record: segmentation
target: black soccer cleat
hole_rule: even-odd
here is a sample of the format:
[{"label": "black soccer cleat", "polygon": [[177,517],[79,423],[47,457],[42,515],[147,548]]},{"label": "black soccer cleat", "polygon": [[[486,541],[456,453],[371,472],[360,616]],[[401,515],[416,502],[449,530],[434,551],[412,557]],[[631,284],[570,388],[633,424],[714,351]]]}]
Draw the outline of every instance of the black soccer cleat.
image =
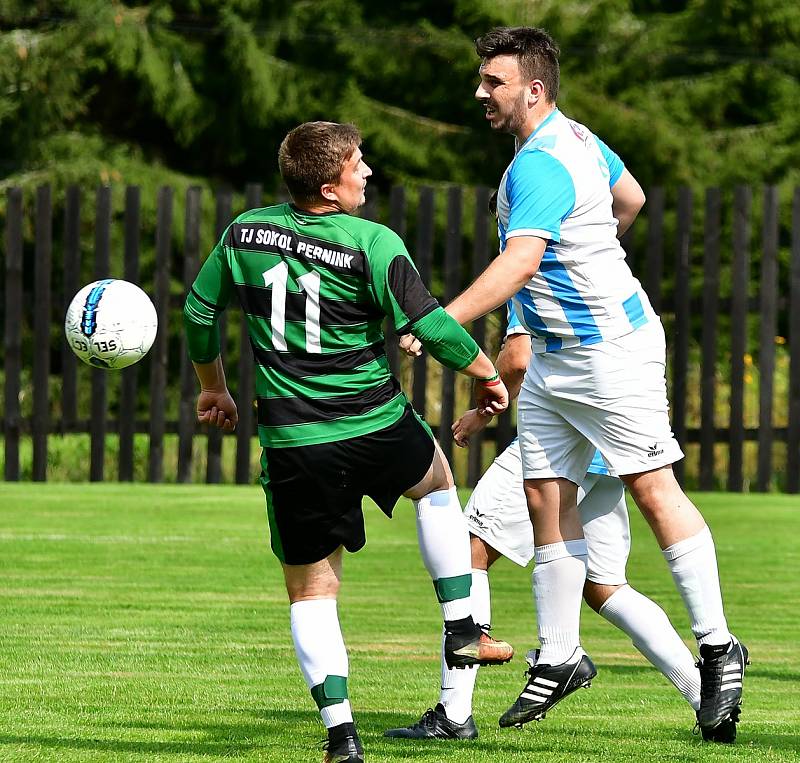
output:
[{"label": "black soccer cleat", "polygon": [[527,679],[525,687],[515,702],[499,719],[499,726],[504,727],[516,726],[520,729],[525,722],[544,719],[546,712],[560,701],[580,687],[588,688],[597,673],[595,666],[582,648],[578,647],[570,660],[559,665],[538,664],[539,649],[535,651],[532,665],[525,673]]},{"label": "black soccer cleat", "polygon": [[408,727],[388,729],[384,733],[384,737],[414,739],[439,739],[462,740],[477,739],[478,731],[471,714],[464,723],[457,723],[449,719],[443,706],[440,702],[434,709],[428,709],[421,717],[419,721]]},{"label": "black soccer cleat", "polygon": [[513,647],[505,641],[494,639],[484,630],[478,629],[477,635],[465,636],[461,634],[445,632],[444,657],[448,668],[462,669],[470,666],[477,665],[485,666],[503,664],[512,659],[514,652]]},{"label": "black soccer cleat", "polygon": [[322,763],[364,763],[364,755],[361,743],[353,723],[344,723],[328,729],[328,738],[323,744],[324,755]]},{"label": "black soccer cleat", "polygon": [[727,645],[709,645],[705,644],[700,646],[700,658],[697,664],[700,673],[701,687],[700,707],[697,713],[697,722],[705,740],[726,743],[734,742],[736,735],[736,724],[739,718],[745,668],[749,663],[749,655],[746,647],[734,637]]},{"label": "black soccer cleat", "polygon": [[740,708],[736,707],[731,713],[729,717],[723,720],[719,725],[712,729],[701,729],[702,737],[704,741],[722,744],[734,744],[737,734],[737,725],[740,714]]}]

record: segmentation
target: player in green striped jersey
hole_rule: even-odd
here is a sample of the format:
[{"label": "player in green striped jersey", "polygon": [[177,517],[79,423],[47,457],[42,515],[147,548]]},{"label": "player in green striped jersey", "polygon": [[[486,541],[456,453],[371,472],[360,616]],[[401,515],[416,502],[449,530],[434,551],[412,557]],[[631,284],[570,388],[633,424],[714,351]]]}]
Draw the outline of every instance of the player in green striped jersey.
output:
[{"label": "player in green striped jersey", "polygon": [[351,215],[364,203],[364,188],[371,171],[362,159],[359,130],[352,125],[317,122],[300,125],[287,135],[280,148],[278,165],[294,202],[245,212],[228,227],[202,268],[185,302],[184,315],[189,351],[202,387],[197,406],[198,420],[229,430],[235,428],[238,410],[227,388],[219,348],[218,318],[234,295],[242,305],[257,366],[256,385],[259,437],[263,448],[261,481],[266,497],[272,549],[281,561],[290,602],[292,633],[300,666],[329,734],[325,761],[351,762],[364,760],[347,695],[348,662],[335,608],[342,568],[342,548],[356,552],[365,542],[361,501],[368,494],[388,516],[401,494],[415,502],[420,551],[435,587],[445,623],[445,658],[452,667],[506,662],[514,652],[508,644],[488,637],[472,620],[469,596],[471,577],[469,539],[449,467],[426,425],[417,417],[391,373],[384,350],[383,321],[389,315],[400,333],[413,332],[435,359],[476,379],[477,404],[485,413],[500,413],[507,405],[507,393],[492,364],[468,334],[441,307],[424,286],[400,238],[386,227]]}]

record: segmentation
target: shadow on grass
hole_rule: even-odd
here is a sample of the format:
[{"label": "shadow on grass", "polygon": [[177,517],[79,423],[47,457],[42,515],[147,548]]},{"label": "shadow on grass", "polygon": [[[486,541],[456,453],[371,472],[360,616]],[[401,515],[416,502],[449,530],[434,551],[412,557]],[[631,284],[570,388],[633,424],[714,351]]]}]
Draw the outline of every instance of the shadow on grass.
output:
[{"label": "shadow on grass", "polygon": [[[325,733],[316,713],[287,710],[252,711],[247,709],[227,722],[195,723],[189,718],[185,723],[153,720],[102,723],[82,736],[31,734],[0,734],[0,747],[15,745],[58,751],[60,759],[69,759],[69,751],[91,751],[112,754],[138,754],[149,760],[156,757],[180,759],[185,756],[232,757],[261,760],[273,750],[285,760],[319,760],[320,745]],[[385,729],[410,722],[407,714],[366,711],[358,714],[357,720],[365,746],[373,759],[399,759],[430,758],[434,753],[438,760],[456,760],[479,753],[502,761],[505,753],[552,755],[555,738],[560,738],[560,746],[565,743],[563,726],[541,731],[535,725],[521,733],[514,730],[504,732],[488,731],[478,740],[463,742],[441,741],[412,742],[386,739],[382,735]],[[602,726],[592,728],[591,734],[568,733],[569,753],[593,758],[604,748],[634,745],[646,741],[650,746],[662,744],[674,750],[674,744],[687,744],[698,748],[705,746],[686,729],[654,725],[639,729]],[[786,751],[796,754],[800,741],[797,734],[753,734],[745,727],[734,750]],[[124,731],[125,738],[110,738],[100,733],[101,729]],[[200,738],[182,741],[168,738],[181,733],[190,733]],[[139,729],[149,738],[138,740],[128,738]]]}]

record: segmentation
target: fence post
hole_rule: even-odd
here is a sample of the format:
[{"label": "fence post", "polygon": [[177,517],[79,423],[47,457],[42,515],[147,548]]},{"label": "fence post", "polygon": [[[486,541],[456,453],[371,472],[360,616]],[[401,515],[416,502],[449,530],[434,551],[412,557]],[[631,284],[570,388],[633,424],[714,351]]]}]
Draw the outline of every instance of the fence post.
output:
[{"label": "fence post", "polygon": [[[254,364],[250,343],[246,317],[242,310],[240,330],[240,349],[238,373],[239,420],[236,435],[237,444],[235,473],[236,483],[247,484],[254,480],[250,470],[251,439],[254,431],[254,382],[253,378]],[[246,188],[246,205],[249,210],[261,206],[262,188],[261,184],[248,184]]]},{"label": "fence post", "polygon": [[[119,481],[132,481],[134,475],[136,408],[139,364],[135,363],[121,371],[120,410],[118,435],[119,447],[118,477]],[[138,285],[139,277],[140,219],[140,188],[135,186],[127,186],[125,196],[124,231],[124,279]]]},{"label": "fence post", "polygon": [[757,491],[768,492],[772,476],[772,453],[774,437],[773,422],[773,405],[775,358],[775,339],[777,319],[777,274],[778,226],[778,190],[776,186],[766,186],[764,190],[764,205],[760,286],[759,374],[759,411]]},{"label": "fence post", "polygon": [[[207,455],[206,482],[210,484],[217,484],[221,481],[222,471],[222,445],[223,431],[215,427],[209,426],[207,438]],[[232,193],[226,189],[221,189],[216,192],[215,207],[215,244],[221,237],[232,217]],[[223,313],[219,320],[220,343],[220,354],[224,361],[227,344],[227,314]],[[195,385],[195,394],[198,389]]]},{"label": "fence post", "polygon": [[645,290],[656,313],[661,313],[661,297],[662,291],[664,232],[663,226],[665,195],[663,188],[657,186],[648,190],[648,225],[646,249],[646,261],[644,267],[643,283]]},{"label": "fence post", "polygon": [[149,431],[150,441],[148,467],[148,482],[159,483],[163,481],[163,466],[168,349],[169,288],[170,282],[173,188],[163,185],[158,192],[157,201],[156,266],[154,282],[154,295],[159,329],[150,356],[150,392]]},{"label": "fence post", "polygon": [[37,187],[35,210],[35,260],[34,315],[33,380],[33,410],[31,431],[32,435],[33,459],[32,480],[46,482],[47,472],[48,435],[50,422],[49,409],[49,384],[52,313],[51,284],[52,254],[52,203],[50,186],[45,185]]},{"label": "fence post", "polygon": [[[178,435],[178,457],[177,482],[184,483],[191,481],[193,438],[196,417],[195,408],[196,383],[195,376],[187,351],[185,333],[181,331],[180,380],[180,393]],[[184,293],[188,292],[197,274],[199,259],[199,245],[201,204],[201,188],[194,186],[187,189],[185,204],[185,225],[183,275]]]},{"label": "fence post", "polygon": [[[420,188],[418,204],[416,248],[414,255],[415,262],[421,278],[426,285],[430,285],[434,238],[434,190],[430,187],[425,186]],[[414,408],[421,416],[425,418],[427,391],[427,353],[423,353],[413,361],[413,386],[412,403]]]},{"label": "fence post", "polygon": [[[462,248],[461,232],[462,220],[462,188],[452,185],[448,190],[447,201],[447,219],[444,267],[444,304],[448,303],[457,296],[461,282],[460,273]],[[455,371],[442,366],[440,416],[438,438],[441,449],[449,462],[452,458],[453,441],[450,427],[454,417],[455,391]]]},{"label": "fence post", "polygon": [[[108,371],[98,368],[92,368],[91,372],[90,437],[90,482],[101,482],[104,478],[105,444],[107,428],[107,391]],[[94,280],[104,279],[110,277],[110,249],[111,203],[112,199],[110,186],[99,186],[96,193],[95,228]]]},{"label": "fence post", "polygon": [[[690,272],[692,209],[692,195],[690,187],[679,188],[678,200],[676,276],[674,296],[674,306],[675,316],[673,344],[674,348],[672,373],[673,427],[675,437],[682,449],[686,447],[686,382],[690,337]],[[685,458],[674,464],[675,475],[679,482],[683,484],[685,473]]]},{"label": "fence post", "polygon": [[[489,219],[488,202],[490,195],[489,189],[485,187],[476,187],[474,243],[472,262],[472,271],[473,277],[477,277],[486,268],[489,258]],[[484,435],[482,431],[475,434],[470,440],[468,452],[468,464],[467,483],[470,487],[474,487],[480,478],[483,470],[483,447]],[[471,334],[479,346],[485,350],[486,332],[486,325],[485,316],[481,316],[472,323]]]},{"label": "fence post", "polygon": [[18,481],[20,477],[20,464],[19,453],[21,422],[20,400],[21,374],[21,347],[23,314],[22,305],[23,243],[22,227],[23,209],[22,188],[12,187],[7,190],[6,223],[5,322],[4,333],[4,432],[4,480],[9,481]]},{"label": "fence post", "polygon": [[[75,185],[66,188],[64,223],[63,291],[59,322],[62,326],[69,304],[81,286],[80,277],[81,254],[80,249],[80,216],[81,190]],[[62,396],[62,410],[61,431],[66,432],[74,429],[77,419],[77,369],[79,361],[61,331],[62,347],[62,372],[61,376]]]},{"label": "fence post", "polygon": [[743,474],[744,414],[744,357],[747,346],[747,324],[750,257],[750,215],[752,192],[749,187],[739,186],[735,189],[734,198],[731,318],[731,362],[729,440],[730,444],[727,488],[729,492],[742,492],[744,485]]},{"label": "fence post", "polygon": [[792,228],[789,317],[789,337],[790,359],[787,446],[787,491],[791,493],[800,493],[800,187],[794,189],[792,209]]},{"label": "fence post", "polygon": [[702,312],[703,317],[702,326],[701,400],[700,464],[699,486],[701,490],[710,490],[714,488],[715,440],[716,362],[717,358],[717,327],[719,315],[719,276],[721,195],[718,188],[709,188],[706,192],[706,199],[703,272],[704,272]]}]

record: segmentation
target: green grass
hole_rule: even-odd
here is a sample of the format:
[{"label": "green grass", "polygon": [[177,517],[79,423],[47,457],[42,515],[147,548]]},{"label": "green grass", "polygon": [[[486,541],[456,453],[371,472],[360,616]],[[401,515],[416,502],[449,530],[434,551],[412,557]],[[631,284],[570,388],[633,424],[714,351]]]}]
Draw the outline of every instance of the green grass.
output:
[{"label": "green grass", "polygon": [[[0,489],[0,761],[318,761],[324,732],[294,659],[280,569],[269,551],[261,492],[255,487],[5,484]],[[368,546],[346,562],[340,612],[351,661],[350,694],[370,762],[394,761],[495,763],[507,761],[786,761],[798,759],[800,657],[797,648],[800,565],[800,506],[793,496],[697,495],[715,534],[729,621],[752,651],[739,742],[733,749],[704,745],[691,732],[693,715],[673,688],[635,652],[625,637],[588,610],[583,611],[583,641],[600,669],[592,688],[563,702],[542,724],[531,724],[522,731],[497,729],[496,719],[522,688],[523,653],[533,644],[534,618],[530,603],[529,572],[501,561],[492,576],[496,633],[514,643],[519,653],[510,666],[481,671],[474,710],[482,736],[474,743],[407,743],[382,738],[383,728],[409,722],[437,700],[440,614],[417,552],[412,510],[404,501],[391,524],[374,508],[367,509]],[[681,632],[688,635],[686,617],[651,535],[636,514],[633,518],[634,548],[629,568],[631,583],[664,605]]]}]

